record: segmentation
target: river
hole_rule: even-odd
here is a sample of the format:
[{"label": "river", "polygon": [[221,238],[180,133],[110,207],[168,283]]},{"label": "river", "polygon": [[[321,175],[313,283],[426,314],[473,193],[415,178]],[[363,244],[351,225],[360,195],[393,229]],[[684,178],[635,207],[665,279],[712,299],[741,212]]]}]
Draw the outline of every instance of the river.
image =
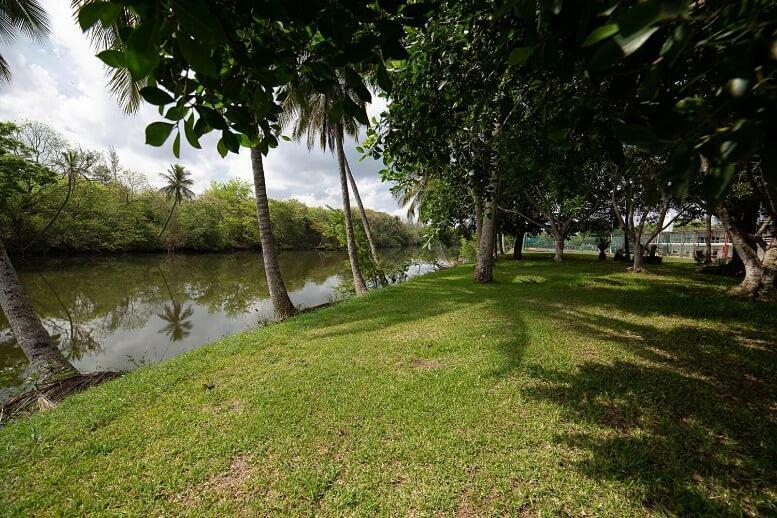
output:
[{"label": "river", "polygon": [[[130,370],[144,364],[160,362],[226,335],[264,323],[273,317],[260,253],[255,251],[216,254],[119,255],[104,257],[72,257],[16,261],[19,276],[47,330],[72,363],[83,372],[103,370]],[[346,254],[338,252],[294,251],[281,253],[280,265],[292,302],[301,308],[323,304],[342,296],[343,280],[350,276]],[[0,401],[19,391],[24,385],[25,357],[17,345],[4,316],[0,311]],[[383,252],[383,260],[390,282],[397,282],[426,273],[436,268],[432,259],[417,251],[392,250]]]}]

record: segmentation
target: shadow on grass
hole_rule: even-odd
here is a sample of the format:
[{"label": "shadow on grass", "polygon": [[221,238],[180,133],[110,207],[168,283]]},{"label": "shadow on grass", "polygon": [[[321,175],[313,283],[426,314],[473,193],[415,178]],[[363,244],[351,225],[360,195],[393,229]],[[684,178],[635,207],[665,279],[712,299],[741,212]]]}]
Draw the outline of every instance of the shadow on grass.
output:
[{"label": "shadow on grass", "polygon": [[[660,512],[707,515],[777,514],[777,353],[777,324],[772,317],[776,306],[729,300],[715,285],[690,285],[672,277],[679,271],[655,269],[669,278],[599,279],[578,292],[561,290],[525,301],[536,313],[549,315],[582,341],[591,339],[609,343],[616,351],[615,361],[585,361],[572,370],[551,369],[535,364],[524,366],[524,374],[534,381],[525,394],[560,406],[568,423],[558,435],[557,441],[589,453],[575,467],[588,477],[621,481],[641,492],[644,507]],[[694,321],[657,322],[660,315]],[[621,291],[627,285],[636,291]],[[617,360],[619,348],[624,354]]]}]

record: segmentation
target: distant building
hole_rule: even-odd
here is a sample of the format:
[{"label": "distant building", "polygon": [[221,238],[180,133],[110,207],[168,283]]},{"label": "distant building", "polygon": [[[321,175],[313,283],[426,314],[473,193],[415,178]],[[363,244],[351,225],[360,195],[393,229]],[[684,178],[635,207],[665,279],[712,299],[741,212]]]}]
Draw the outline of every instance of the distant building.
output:
[{"label": "distant building", "polygon": [[[658,253],[663,256],[667,256],[693,258],[697,250],[705,251],[706,247],[706,230],[673,230],[663,232],[655,239],[653,244],[658,245]],[[712,256],[713,260],[721,258],[731,259],[733,253],[733,246],[730,237],[726,231],[722,229],[713,229],[711,237]]]}]

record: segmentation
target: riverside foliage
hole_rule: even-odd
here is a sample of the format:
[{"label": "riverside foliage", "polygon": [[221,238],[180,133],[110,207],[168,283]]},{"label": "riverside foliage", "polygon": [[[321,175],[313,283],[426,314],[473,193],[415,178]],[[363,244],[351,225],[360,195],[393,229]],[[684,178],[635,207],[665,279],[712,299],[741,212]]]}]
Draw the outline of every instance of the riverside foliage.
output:
[{"label": "riverside foliage", "polygon": [[[0,235],[11,253],[39,253],[48,251],[62,253],[180,250],[204,251],[255,248],[260,246],[253,187],[248,183],[237,179],[222,182],[213,180],[206,190],[192,199],[182,201],[176,209],[164,234],[159,234],[170,214],[172,202],[158,189],[150,186],[144,175],[121,166],[114,151],[103,157],[96,153],[75,148],[66,152],[72,160],[64,161],[62,150],[36,149],[26,146],[23,153],[39,163],[47,174],[28,175],[23,181],[12,175],[0,177],[3,183],[17,182],[13,189],[8,188],[0,218]],[[346,246],[342,212],[326,207],[312,207],[293,200],[270,200],[272,226],[280,247],[284,249],[340,249]],[[379,248],[395,248],[414,245],[419,241],[418,229],[389,214],[366,210]],[[34,123],[23,123],[16,129],[18,141],[26,145],[33,128],[37,134],[50,130]],[[360,226],[356,230],[361,252],[368,250],[363,232]],[[66,145],[52,131],[48,144],[65,149]]]}]

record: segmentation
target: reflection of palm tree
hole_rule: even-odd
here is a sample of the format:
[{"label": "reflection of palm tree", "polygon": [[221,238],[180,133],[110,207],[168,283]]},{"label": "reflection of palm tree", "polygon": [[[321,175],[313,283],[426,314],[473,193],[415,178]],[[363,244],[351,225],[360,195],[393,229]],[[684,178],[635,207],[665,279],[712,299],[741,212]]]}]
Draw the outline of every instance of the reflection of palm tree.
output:
[{"label": "reflection of palm tree", "polygon": [[179,341],[189,336],[193,326],[190,320],[193,314],[193,310],[191,305],[185,306],[181,303],[174,301],[170,305],[166,304],[165,305],[162,313],[156,315],[167,323],[158,333],[168,335],[171,342]]},{"label": "reflection of palm tree", "polygon": [[[191,305],[185,306],[175,300],[170,287],[162,270],[158,269],[170,297],[171,304],[165,304],[163,312],[156,315],[167,323],[159,332],[167,335],[171,342],[179,341],[188,336],[191,332],[193,325],[188,319],[194,314]],[[162,357],[166,355],[167,351],[166,349]]]},{"label": "reflection of palm tree", "polygon": [[80,360],[88,354],[93,354],[102,350],[102,346],[98,338],[93,335],[95,329],[84,326],[78,322],[60,296],[58,292],[42,273],[40,278],[53,295],[64,312],[69,325],[69,331],[65,330],[55,322],[51,322],[52,327],[59,330],[60,332],[52,336],[52,340],[59,345],[66,357],[71,360]]}]

